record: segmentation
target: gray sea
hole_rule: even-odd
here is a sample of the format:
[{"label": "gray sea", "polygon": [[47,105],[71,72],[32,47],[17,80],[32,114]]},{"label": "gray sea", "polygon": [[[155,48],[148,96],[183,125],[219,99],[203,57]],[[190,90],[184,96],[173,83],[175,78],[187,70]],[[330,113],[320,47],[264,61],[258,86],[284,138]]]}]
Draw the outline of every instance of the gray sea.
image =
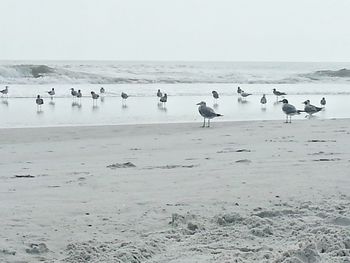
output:
[{"label": "gray sea", "polygon": [[[219,113],[223,114],[221,121],[275,120],[284,120],[281,105],[272,93],[273,88],[288,93],[285,97],[298,108],[303,109],[302,102],[308,99],[315,105],[319,106],[321,98],[325,97],[327,101],[325,109],[315,115],[315,119],[332,118],[350,118],[350,63],[342,63],[250,62],[157,62],[73,61],[0,61],[0,91],[9,85],[9,96],[0,98],[0,127],[30,127],[53,126],[156,123],[184,122],[203,121],[197,110],[196,102],[205,101]],[[98,93],[102,86],[107,92],[99,97],[98,104],[94,106],[89,92],[94,91]],[[160,105],[155,93],[159,89],[168,95],[168,102],[164,105]],[[71,88],[82,91],[84,97],[80,101],[73,99],[69,92]],[[252,95],[245,100],[241,100],[236,91],[238,86]],[[37,111],[35,99],[38,94],[44,98],[44,104],[41,111]],[[263,109],[260,103],[261,94],[266,94],[268,103]],[[47,93],[51,88],[55,88],[56,94],[52,101]],[[130,96],[124,104],[120,96],[121,92],[125,92]],[[215,102],[211,95],[212,90],[219,92],[219,99]],[[294,118],[308,121],[304,113]]]}]

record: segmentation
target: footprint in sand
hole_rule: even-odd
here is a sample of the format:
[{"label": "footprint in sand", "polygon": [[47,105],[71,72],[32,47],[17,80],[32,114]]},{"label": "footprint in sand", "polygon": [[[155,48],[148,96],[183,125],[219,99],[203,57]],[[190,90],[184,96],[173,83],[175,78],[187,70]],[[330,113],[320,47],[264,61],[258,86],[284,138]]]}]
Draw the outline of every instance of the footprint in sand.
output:
[{"label": "footprint in sand", "polygon": [[25,253],[32,254],[40,254],[48,252],[49,250],[46,245],[45,243],[40,243],[38,244],[31,244],[28,246],[30,247],[25,250],[27,252]]},{"label": "footprint in sand", "polygon": [[247,164],[251,163],[251,161],[247,159],[243,159],[235,161],[235,163],[243,163]]}]

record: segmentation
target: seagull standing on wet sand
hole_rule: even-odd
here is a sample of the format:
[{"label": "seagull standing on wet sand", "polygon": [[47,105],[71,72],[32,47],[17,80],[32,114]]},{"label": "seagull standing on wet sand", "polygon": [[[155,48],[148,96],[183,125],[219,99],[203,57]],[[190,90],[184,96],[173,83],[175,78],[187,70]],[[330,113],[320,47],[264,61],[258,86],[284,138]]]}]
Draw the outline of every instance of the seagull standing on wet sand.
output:
[{"label": "seagull standing on wet sand", "polygon": [[3,98],[3,95],[7,95],[5,96],[8,97],[8,88],[10,87],[6,86],[5,85],[5,89],[0,91],[0,92],[2,95]]},{"label": "seagull standing on wet sand", "polygon": [[51,91],[46,92],[50,95],[52,101],[54,94],[55,96],[55,89],[53,88],[52,87]]},{"label": "seagull standing on wet sand", "polygon": [[242,90],[240,94],[242,98],[243,97],[245,99],[247,99],[245,98],[249,96],[253,94],[247,93]]},{"label": "seagull standing on wet sand", "polygon": [[102,86],[100,89],[100,94],[104,94],[105,92],[105,90]]},{"label": "seagull standing on wet sand", "polygon": [[212,91],[213,98],[214,98],[215,102],[216,104],[216,102],[219,97],[219,95],[217,91]]},{"label": "seagull standing on wet sand", "polygon": [[95,106],[95,103],[97,107],[97,100],[99,97],[100,96],[93,91],[91,91],[91,95],[93,100],[93,106]]},{"label": "seagull standing on wet sand", "polygon": [[78,90],[77,95],[78,100],[79,98],[79,102],[81,105],[81,101],[82,95],[81,90]]},{"label": "seagull standing on wet sand", "polygon": [[238,85],[237,92],[239,94],[241,94],[242,91],[240,87]]},{"label": "seagull standing on wet sand", "polygon": [[312,115],[313,114],[318,112],[322,110],[322,108],[321,107],[317,107],[313,105],[310,104],[310,100],[306,100],[306,101],[302,103],[305,104],[304,110],[308,115],[309,113],[309,116],[305,116],[310,118]]},{"label": "seagull standing on wet sand", "polygon": [[277,96],[277,101],[278,99],[278,97],[281,96],[288,95],[286,93],[278,91],[274,88],[273,90],[273,94]]},{"label": "seagull standing on wet sand", "polygon": [[74,99],[77,95],[77,91],[74,90],[74,88],[71,88],[71,94],[73,97],[73,101]]},{"label": "seagull standing on wet sand", "polygon": [[320,102],[321,105],[324,106],[326,105],[326,99],[323,97]]},{"label": "seagull standing on wet sand", "polygon": [[[286,122],[284,123],[291,123],[291,116],[297,115],[301,114],[299,113],[304,111],[300,110],[297,110],[294,105],[289,104],[287,99],[283,99],[283,100],[279,102],[281,102],[283,103],[282,110],[286,115]],[[289,120],[288,122],[288,118],[289,116]]]},{"label": "seagull standing on wet sand", "polygon": [[129,96],[127,95],[129,94],[127,94],[123,92],[122,91],[121,95],[123,102],[124,105],[126,100]]},{"label": "seagull standing on wet sand", "polygon": [[167,95],[165,92],[164,94],[160,99],[160,103],[161,101],[164,107],[167,101]]},{"label": "seagull standing on wet sand", "polygon": [[40,95],[37,95],[36,101],[37,107],[37,111],[41,111],[41,106],[44,102],[42,98],[41,99]]},{"label": "seagull standing on wet sand", "polygon": [[264,93],[260,101],[260,102],[264,107],[267,102],[266,96]]},{"label": "seagull standing on wet sand", "polygon": [[157,97],[160,98],[164,95],[162,93],[159,88],[157,92]]},{"label": "seagull standing on wet sand", "polygon": [[223,115],[213,112],[215,111],[211,108],[206,106],[206,102],[202,101],[199,103],[196,104],[199,105],[198,110],[200,114],[204,119],[203,126],[201,127],[205,127],[206,119],[208,119],[208,123],[207,127],[210,127],[210,119],[212,119],[216,117],[223,116]]}]

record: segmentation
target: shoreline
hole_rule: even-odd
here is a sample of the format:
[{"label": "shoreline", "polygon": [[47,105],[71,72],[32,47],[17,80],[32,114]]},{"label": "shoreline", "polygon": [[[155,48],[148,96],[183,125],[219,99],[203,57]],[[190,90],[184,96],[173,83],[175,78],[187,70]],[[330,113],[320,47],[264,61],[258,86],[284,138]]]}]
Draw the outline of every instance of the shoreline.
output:
[{"label": "shoreline", "polygon": [[[27,129],[44,129],[67,128],[78,128],[109,127],[119,127],[142,126],[154,126],[165,125],[163,126],[170,125],[182,125],[197,124],[200,128],[204,120],[196,122],[194,121],[168,122],[162,122],[140,123],[132,123],[110,124],[80,124],[74,125],[70,124],[47,126],[33,126],[11,127],[0,127],[0,131],[3,130],[13,130],[18,129],[22,130]],[[224,121],[215,119],[211,121],[211,126],[208,128],[215,128],[215,123],[219,127],[223,126],[222,124],[233,124],[248,123],[265,122],[269,122],[284,123],[285,118],[283,119],[276,119],[258,120],[260,119],[252,120],[239,120],[235,121],[231,120]],[[345,117],[341,118],[331,117],[333,118],[329,118],[323,119],[317,118],[309,120],[305,119],[292,119],[292,124],[295,123],[309,121],[327,121],[342,120],[346,120],[350,119]]]}]

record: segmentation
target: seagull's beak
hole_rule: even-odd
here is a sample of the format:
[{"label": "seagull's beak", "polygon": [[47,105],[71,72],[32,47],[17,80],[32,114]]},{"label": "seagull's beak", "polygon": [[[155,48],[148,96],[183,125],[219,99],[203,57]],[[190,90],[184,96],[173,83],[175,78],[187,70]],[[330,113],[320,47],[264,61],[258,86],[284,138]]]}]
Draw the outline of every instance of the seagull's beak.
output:
[{"label": "seagull's beak", "polygon": [[201,105],[201,103],[197,103],[196,105]]},{"label": "seagull's beak", "polygon": [[280,100],[281,101],[277,101],[281,103],[284,101]]}]

